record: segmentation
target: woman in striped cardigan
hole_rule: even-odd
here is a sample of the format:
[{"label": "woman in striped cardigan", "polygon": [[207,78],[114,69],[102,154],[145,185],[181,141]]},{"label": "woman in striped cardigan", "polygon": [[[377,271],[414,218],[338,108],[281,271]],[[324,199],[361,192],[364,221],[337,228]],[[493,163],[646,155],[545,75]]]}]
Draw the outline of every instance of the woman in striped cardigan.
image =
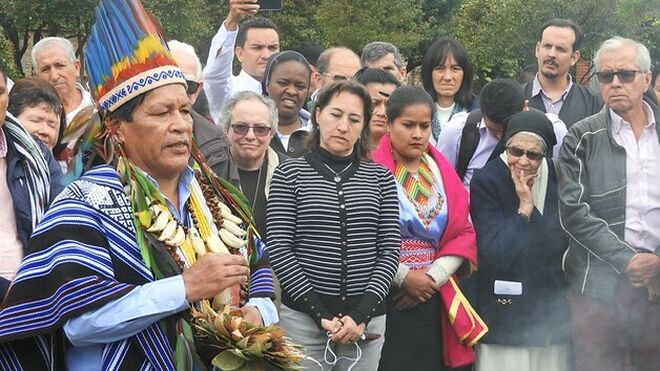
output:
[{"label": "woman in striped cardigan", "polygon": [[[281,163],[273,175],[267,209],[267,242],[272,265],[282,285],[281,324],[293,341],[306,347],[309,356],[319,362],[326,362],[325,369],[345,369],[354,363],[354,370],[375,370],[380,356],[385,325],[385,299],[398,264],[400,242],[397,193],[394,178],[387,170],[366,159],[368,144],[368,124],[371,113],[371,99],[365,88],[353,81],[341,81],[328,86],[319,95],[312,118],[313,130],[309,155]],[[315,362],[310,361],[305,367],[313,367]]]}]

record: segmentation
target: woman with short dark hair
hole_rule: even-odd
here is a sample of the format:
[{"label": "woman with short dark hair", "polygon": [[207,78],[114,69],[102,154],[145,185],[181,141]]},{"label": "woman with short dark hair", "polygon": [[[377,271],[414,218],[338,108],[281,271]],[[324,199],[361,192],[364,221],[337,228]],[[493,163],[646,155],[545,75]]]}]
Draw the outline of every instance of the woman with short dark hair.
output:
[{"label": "woman with short dark hair", "polygon": [[[267,243],[272,265],[282,287],[281,325],[294,342],[303,345],[312,359],[330,364],[330,369],[344,369],[353,362],[355,370],[376,370],[380,356],[385,328],[385,299],[398,264],[400,237],[395,180],[388,171],[366,159],[368,147],[368,124],[371,113],[371,99],[365,88],[355,81],[339,81],[326,86],[319,95],[312,117],[313,130],[308,154],[303,157],[286,161],[280,164],[273,174],[267,208]],[[308,361],[304,366],[310,369],[318,367]],[[342,357],[351,358],[350,362],[345,360],[337,362]]]},{"label": "woman with short dark hair", "polygon": [[29,132],[43,142],[50,149],[57,153],[56,148],[61,141],[66,123],[65,116],[62,103],[54,88],[46,81],[35,77],[29,77],[18,80],[14,85],[9,96],[9,100],[8,111],[12,113]]},{"label": "woman with short dark hair", "polygon": [[431,143],[435,145],[442,128],[456,113],[469,112],[479,107],[472,89],[474,72],[466,51],[461,43],[453,38],[441,37],[432,44],[424,55],[421,68],[421,78],[424,88],[431,96],[436,104],[433,119]]}]

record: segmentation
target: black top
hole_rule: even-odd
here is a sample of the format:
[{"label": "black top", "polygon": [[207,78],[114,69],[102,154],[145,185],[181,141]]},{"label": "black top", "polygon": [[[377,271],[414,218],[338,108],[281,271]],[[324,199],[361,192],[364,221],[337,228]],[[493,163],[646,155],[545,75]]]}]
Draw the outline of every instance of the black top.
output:
[{"label": "black top", "polygon": [[247,199],[253,213],[254,221],[261,237],[265,237],[266,229],[266,197],[265,190],[267,174],[268,162],[267,156],[266,156],[260,169],[254,170],[244,170],[237,168],[240,180],[240,185],[243,193]]},{"label": "black top", "polygon": [[[566,97],[558,116],[565,124],[569,129],[574,123],[599,112],[603,108],[603,103],[600,96],[594,94],[586,87],[574,82]],[[529,107],[535,108],[543,112],[547,112],[540,93],[532,97],[533,80],[523,86],[525,98],[529,100]]]}]

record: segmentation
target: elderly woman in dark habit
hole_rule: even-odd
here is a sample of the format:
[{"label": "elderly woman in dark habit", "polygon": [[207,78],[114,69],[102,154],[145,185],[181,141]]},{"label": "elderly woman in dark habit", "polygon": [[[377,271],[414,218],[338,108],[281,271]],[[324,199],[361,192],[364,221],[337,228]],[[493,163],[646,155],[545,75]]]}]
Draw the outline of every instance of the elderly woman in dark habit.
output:
[{"label": "elderly woman in dark habit", "polygon": [[504,136],[506,150],[482,169],[476,171],[471,184],[471,215],[477,235],[479,269],[478,274],[478,311],[491,329],[477,350],[476,370],[480,371],[501,370],[560,371],[569,369],[569,328],[570,318],[561,264],[562,256],[568,245],[561,229],[558,214],[557,178],[550,155],[556,140],[551,123],[543,113],[523,110],[509,118]]}]

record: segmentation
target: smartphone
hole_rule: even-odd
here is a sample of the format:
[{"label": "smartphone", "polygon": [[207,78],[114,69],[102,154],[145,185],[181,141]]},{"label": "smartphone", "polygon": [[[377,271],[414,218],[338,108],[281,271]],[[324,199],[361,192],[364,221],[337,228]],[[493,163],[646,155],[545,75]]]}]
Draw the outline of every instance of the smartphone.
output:
[{"label": "smartphone", "polygon": [[256,2],[260,5],[259,11],[281,11],[283,7],[283,0],[259,0]]}]

